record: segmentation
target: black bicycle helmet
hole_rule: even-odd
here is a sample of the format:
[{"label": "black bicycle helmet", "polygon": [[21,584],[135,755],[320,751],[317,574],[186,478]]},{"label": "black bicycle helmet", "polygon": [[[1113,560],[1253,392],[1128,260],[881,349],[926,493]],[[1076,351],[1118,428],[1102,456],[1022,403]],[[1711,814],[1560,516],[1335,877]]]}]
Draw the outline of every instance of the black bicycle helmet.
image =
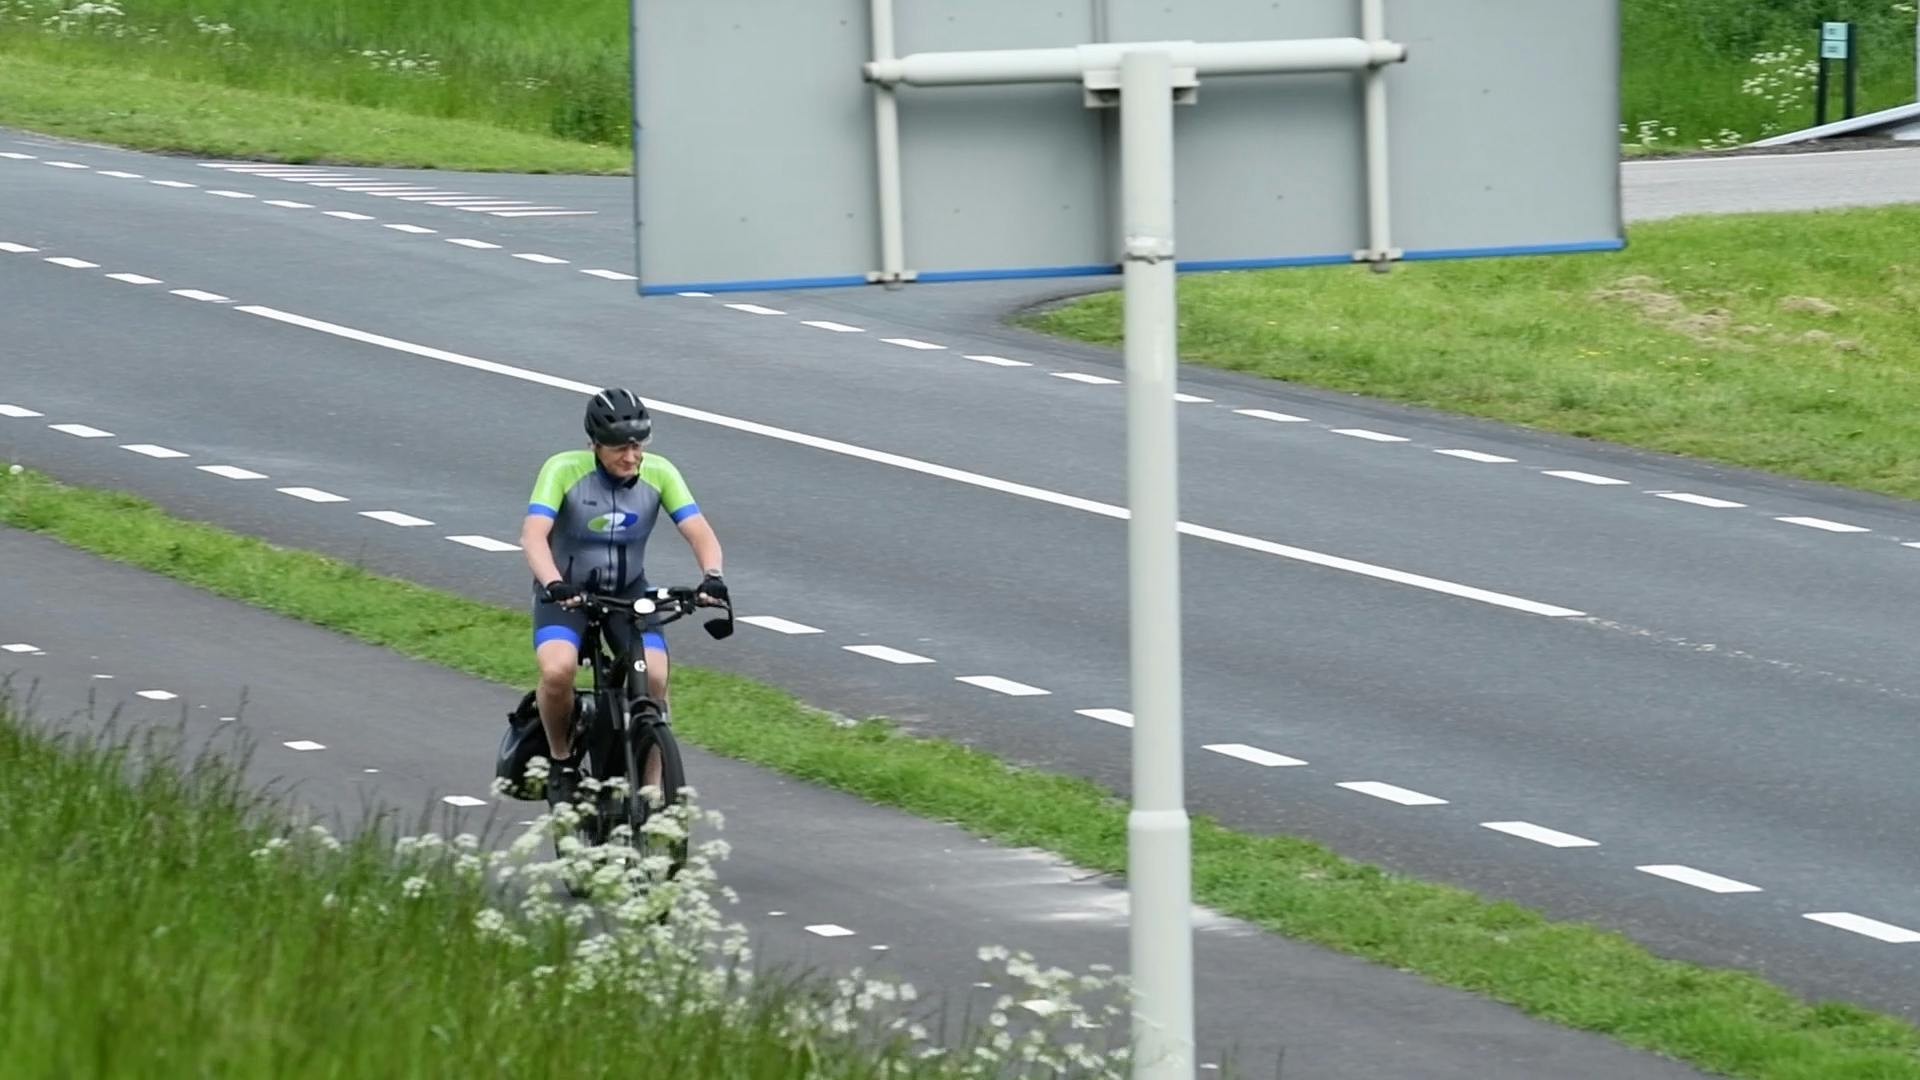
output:
[{"label": "black bicycle helmet", "polygon": [[644,445],[650,440],[652,425],[651,415],[636,394],[624,388],[608,388],[595,395],[587,407],[584,424],[586,433],[594,443],[605,446],[619,446],[637,443]]}]

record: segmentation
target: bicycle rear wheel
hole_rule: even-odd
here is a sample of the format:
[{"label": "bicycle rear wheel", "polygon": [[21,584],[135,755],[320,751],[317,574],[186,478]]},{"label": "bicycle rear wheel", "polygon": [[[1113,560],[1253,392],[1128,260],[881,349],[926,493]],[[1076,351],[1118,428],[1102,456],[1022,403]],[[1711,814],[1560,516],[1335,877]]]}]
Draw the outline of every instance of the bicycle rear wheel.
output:
[{"label": "bicycle rear wheel", "polygon": [[630,842],[643,857],[658,855],[667,857],[669,861],[666,878],[670,880],[684,868],[689,852],[691,822],[682,818],[683,834],[678,837],[649,835],[643,828],[648,819],[686,802],[682,791],[687,782],[679,747],[670,727],[656,709],[648,705],[636,711],[631,732],[633,750],[631,775],[641,779],[658,770],[660,797],[657,803],[645,797],[637,786],[629,793],[626,819],[634,831]]}]

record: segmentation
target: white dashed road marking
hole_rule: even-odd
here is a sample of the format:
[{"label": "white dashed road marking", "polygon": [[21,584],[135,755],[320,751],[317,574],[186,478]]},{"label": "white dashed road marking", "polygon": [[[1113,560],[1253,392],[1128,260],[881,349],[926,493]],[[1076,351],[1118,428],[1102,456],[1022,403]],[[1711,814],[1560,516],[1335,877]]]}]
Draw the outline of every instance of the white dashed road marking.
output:
[{"label": "white dashed road marking", "polygon": [[1837,533],[1858,533],[1872,531],[1866,528],[1819,518],[1793,516],[1795,517],[1776,517],[1776,521]]},{"label": "white dashed road marking", "polygon": [[602,269],[585,269],[579,272],[587,275],[615,281],[633,281],[638,279],[635,275],[617,271]]},{"label": "white dashed road marking", "polygon": [[1436,453],[1476,462],[1485,463],[1514,463],[1516,459],[1477,451],[1462,449],[1439,449]]},{"label": "white dashed road marking", "polygon": [[843,650],[891,663],[904,665],[934,663],[933,659],[886,646],[878,645],[844,645]]},{"label": "white dashed road marking", "polygon": [[1050,695],[1050,691],[1001,677],[989,675],[956,677],[957,681],[1010,696],[1039,696]]},{"label": "white dashed road marking", "polygon": [[1087,709],[1076,710],[1077,714],[1125,728],[1132,728],[1134,724],[1134,715],[1125,710],[1110,708]]},{"label": "white dashed road marking", "polygon": [[384,228],[400,232],[419,235],[438,233],[435,229],[410,224],[398,223],[383,224]]},{"label": "white dashed road marking", "polygon": [[1903,944],[1920,942],[1920,932],[1851,913],[1842,912],[1805,913],[1807,919],[1893,944]]},{"label": "white dashed road marking", "polygon": [[1652,492],[1658,497],[1688,504],[1711,508],[1742,508],[1747,504],[1684,492]]},{"label": "white dashed road marking", "polygon": [[20,642],[3,645],[0,649],[10,653],[28,653],[40,651],[37,646],[29,643]]},{"label": "white dashed road marking", "polygon": [[519,546],[482,535],[457,535],[445,537],[447,540],[487,552],[505,552],[521,550]]},{"label": "white dashed road marking", "polygon": [[498,249],[501,245],[491,243],[475,239],[461,238],[450,238],[445,242],[479,250],[491,250]]},{"label": "white dashed road marking", "polygon": [[675,294],[682,297],[697,298],[710,298],[714,295],[708,292],[696,291],[684,291]]},{"label": "white dashed road marking", "polygon": [[475,807],[487,805],[485,800],[465,795],[451,795],[443,797],[442,801],[447,804],[458,807]]},{"label": "white dashed road marking", "polygon": [[787,635],[802,635],[823,633],[821,629],[775,616],[753,615],[738,617],[736,621]]},{"label": "white dashed road marking", "polygon": [[1574,470],[1546,470],[1544,475],[1565,479],[1596,486],[1625,485],[1627,481]]},{"label": "white dashed road marking", "polygon": [[177,189],[190,188],[196,188],[198,185],[188,182],[173,180],[150,180],[149,183],[154,185]]},{"label": "white dashed road marking", "polygon": [[937,351],[946,350],[946,346],[911,338],[882,338],[883,342],[910,349],[925,351]]},{"label": "white dashed road marking", "polygon": [[967,359],[995,366],[1006,367],[1029,367],[1033,365],[1029,362],[1011,359],[989,354],[964,354]]},{"label": "white dashed road marking", "polygon": [[213,196],[235,199],[252,199],[256,197],[252,194],[229,190],[213,190],[209,189],[206,193]]},{"label": "white dashed road marking", "polygon": [[1374,431],[1367,429],[1350,428],[1348,429],[1330,429],[1336,434],[1370,441],[1395,443],[1410,441],[1404,437]]},{"label": "white dashed road marking", "polygon": [[374,220],[373,216],[349,211],[324,211],[324,215],[351,221],[369,221]]},{"label": "white dashed road marking", "polygon": [[435,522],[397,511],[387,510],[359,512],[361,516],[393,525],[403,527],[417,527],[431,525]]},{"label": "white dashed road marking", "polygon": [[114,273],[106,276],[110,279],[136,285],[152,285],[164,283],[161,279],[157,279],[134,273]]},{"label": "white dashed road marking", "polygon": [[85,269],[98,268],[99,264],[72,257],[46,257],[46,262],[68,268]]},{"label": "white dashed road marking", "polygon": [[1446,805],[1447,800],[1383,782],[1371,781],[1338,783],[1338,787],[1407,806]]},{"label": "white dashed road marking", "polygon": [[6,158],[16,160],[37,160],[35,155],[18,152],[0,152],[0,158]]},{"label": "white dashed road marking", "polygon": [[1758,892],[1763,891],[1760,887],[1682,865],[1643,865],[1636,870],[1720,894]]},{"label": "white dashed road marking", "polygon": [[171,290],[171,294],[196,301],[217,303],[230,301],[227,296],[196,289],[179,289]]},{"label": "white dashed road marking", "polygon": [[[783,311],[749,303],[731,303],[723,305],[730,309],[753,315],[770,315],[774,316],[787,314]],[[680,295],[696,295],[694,294],[684,293]],[[709,294],[697,294],[701,295],[711,295]]]},{"label": "white dashed road marking", "polygon": [[336,503],[350,501],[347,497],[312,487],[293,486],[278,488],[278,492],[313,503]]},{"label": "white dashed road marking", "polygon": [[511,257],[531,262],[549,265],[567,263],[569,260],[554,257],[538,253],[516,253]]},{"label": "white dashed road marking", "polygon": [[188,457],[186,453],[156,444],[140,444],[125,444],[120,448],[145,456],[158,459],[174,459]]},{"label": "white dashed road marking", "polygon": [[1208,744],[1203,747],[1210,751],[1266,767],[1286,767],[1307,765],[1306,761],[1243,744],[1230,743],[1228,744]]},{"label": "white dashed road marking", "polygon": [[506,218],[572,216],[584,216],[597,214],[597,211],[555,210],[520,210],[516,211],[493,211],[491,215]]},{"label": "white dashed road marking", "polygon": [[1308,418],[1262,409],[1242,409],[1233,411],[1238,415],[1282,423],[1307,423],[1311,422]]},{"label": "white dashed road marking", "polygon": [[1093,385],[1118,385],[1121,380],[1091,374],[1076,372],[1050,372],[1051,377]]},{"label": "white dashed road marking", "polygon": [[150,700],[161,701],[173,700],[178,697],[175,693],[165,690],[149,689],[136,692],[136,696]]},{"label": "white dashed road marking", "polygon": [[822,937],[832,938],[848,936],[853,936],[856,932],[836,924],[827,923],[805,926],[806,931]]},{"label": "white dashed road marking", "polygon": [[241,467],[230,465],[203,465],[195,467],[200,471],[232,480],[251,480],[267,478],[267,474],[261,473]]},{"label": "white dashed road marking", "polygon": [[284,741],[283,745],[290,749],[302,752],[324,750],[325,746],[317,742],[309,740]]},{"label": "white dashed road marking", "polygon": [[67,169],[86,169],[90,167],[80,163],[61,161],[47,161],[42,164],[52,167]]},{"label": "white dashed road marking", "polygon": [[0,404],[0,416],[16,418],[29,418],[40,417],[45,415],[37,411],[13,404]]},{"label": "white dashed road marking", "polygon": [[84,424],[72,423],[48,425],[53,430],[82,438],[107,438],[112,437],[113,433]]},{"label": "white dashed road marking", "polygon": [[864,333],[865,331],[861,328],[827,320],[803,320],[802,325],[838,333]]},{"label": "white dashed road marking", "polygon": [[265,204],[282,208],[299,209],[306,209],[313,208],[313,204],[309,204],[291,200],[267,200]]},{"label": "white dashed road marking", "polygon": [[0,251],[12,253],[35,253],[40,249],[14,242],[0,242]]},{"label": "white dashed road marking", "polygon": [[1187,403],[1212,403],[1214,399],[1199,396],[1185,393],[1177,393],[1174,395],[1176,402]]},{"label": "white dashed road marking", "polygon": [[1600,846],[1596,841],[1521,821],[1481,822],[1483,827],[1550,846],[1562,848]]},{"label": "white dashed road marking", "polygon": [[115,178],[138,179],[143,178],[143,175],[135,173],[117,170],[98,170],[98,175]]}]

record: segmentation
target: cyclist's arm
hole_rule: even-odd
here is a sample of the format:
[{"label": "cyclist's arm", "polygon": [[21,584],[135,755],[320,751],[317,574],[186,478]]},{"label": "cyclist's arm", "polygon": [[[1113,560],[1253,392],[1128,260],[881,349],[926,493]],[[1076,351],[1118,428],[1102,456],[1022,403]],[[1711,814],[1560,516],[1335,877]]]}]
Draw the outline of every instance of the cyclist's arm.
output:
[{"label": "cyclist's arm", "polygon": [[549,539],[555,519],[539,514],[530,514],[524,519],[520,542],[527,562],[537,582],[544,585],[560,579],[561,575],[552,556]]},{"label": "cyclist's arm", "polygon": [[699,563],[701,574],[712,573],[717,574],[721,572],[723,555],[721,546],[711,526],[703,514],[695,513],[677,522],[677,528],[692,550]]}]

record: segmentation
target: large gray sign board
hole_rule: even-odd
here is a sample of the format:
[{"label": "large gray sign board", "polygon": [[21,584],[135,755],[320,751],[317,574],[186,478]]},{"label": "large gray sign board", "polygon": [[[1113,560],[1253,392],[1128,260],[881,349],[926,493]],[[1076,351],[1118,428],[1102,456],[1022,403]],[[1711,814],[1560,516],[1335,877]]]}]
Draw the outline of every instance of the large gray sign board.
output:
[{"label": "large gray sign board", "polygon": [[[880,265],[873,96],[861,66],[872,58],[868,0],[634,0],[638,271],[642,293],[866,284]],[[1618,191],[1618,0],[1387,0],[1386,36],[1409,47],[1406,61],[1386,69],[1393,244],[1409,259],[1608,250],[1623,246]],[[1114,109],[1088,109],[1076,85],[898,87],[906,265],[919,281],[1118,273],[1117,144]],[[1177,110],[1177,230],[1182,271],[1347,262],[1369,245],[1361,74],[1205,77],[1195,106]],[[897,53],[1053,47],[1124,41],[1245,41],[1358,36],[1361,5],[1353,0],[895,0]]]}]

